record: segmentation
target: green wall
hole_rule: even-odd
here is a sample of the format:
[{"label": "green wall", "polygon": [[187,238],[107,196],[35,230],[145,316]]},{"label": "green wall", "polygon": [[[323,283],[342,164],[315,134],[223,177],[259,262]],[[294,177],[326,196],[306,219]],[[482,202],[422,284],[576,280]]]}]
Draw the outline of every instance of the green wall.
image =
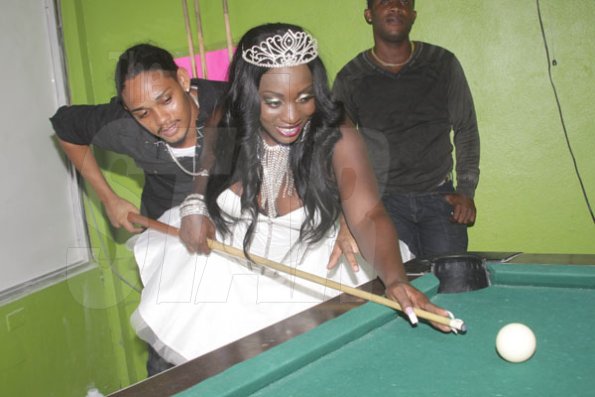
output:
[{"label": "green wall", "polygon": [[[595,253],[595,227],[590,218],[568,152],[547,71],[547,63],[534,0],[417,0],[418,17],[411,37],[446,47],[456,53],[463,65],[475,99],[482,142],[481,179],[476,198],[479,218],[470,233],[470,249],[484,251],[516,251],[550,253]],[[0,307],[0,379],[3,395],[44,396],[81,396],[93,384],[108,393],[144,377],[145,352],[127,322],[138,301],[139,282],[134,261],[124,242],[130,235],[111,229],[94,195],[89,191],[86,204],[92,244],[99,268]],[[102,103],[114,94],[112,75],[116,59],[124,48],[146,40],[169,49],[177,56],[188,55],[180,1],[146,0],[61,0],[72,103]],[[590,199],[595,201],[595,140],[591,104],[595,102],[595,79],[593,75],[595,24],[595,2],[588,0],[541,0],[542,12],[551,54],[557,60],[553,73],[571,143]],[[358,52],[371,46],[371,33],[362,16],[366,0],[229,0],[232,31],[236,42],[245,30],[259,23],[281,21],[301,24],[317,36],[331,79],[342,65]],[[138,204],[143,178],[140,172],[129,159],[107,153],[96,152],[108,179],[118,193]],[[220,0],[200,1],[207,49],[225,48],[225,32]]]}]

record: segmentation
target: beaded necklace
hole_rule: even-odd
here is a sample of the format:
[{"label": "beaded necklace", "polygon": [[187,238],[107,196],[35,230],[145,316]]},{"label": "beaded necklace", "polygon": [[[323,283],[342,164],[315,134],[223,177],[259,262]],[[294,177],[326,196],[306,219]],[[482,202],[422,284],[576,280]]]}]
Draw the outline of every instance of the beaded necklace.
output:
[{"label": "beaded necklace", "polygon": [[292,196],[294,188],[294,179],[289,162],[290,146],[280,144],[272,146],[268,145],[262,137],[260,139],[261,144],[259,149],[259,155],[262,166],[263,173],[261,189],[262,207],[266,209],[267,217],[272,218],[277,216],[276,200],[284,180],[287,183],[281,197]]}]

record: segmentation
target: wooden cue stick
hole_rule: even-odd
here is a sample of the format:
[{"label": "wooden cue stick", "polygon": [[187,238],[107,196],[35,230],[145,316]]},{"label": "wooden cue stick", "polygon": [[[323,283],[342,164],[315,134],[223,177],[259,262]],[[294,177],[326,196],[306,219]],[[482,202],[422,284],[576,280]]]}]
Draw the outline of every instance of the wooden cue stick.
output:
[{"label": "wooden cue stick", "polygon": [[197,28],[197,37],[199,49],[200,60],[201,62],[202,78],[206,79],[208,78],[208,74],[206,60],[206,56],[204,44],[204,40],[200,8],[199,0],[194,0],[194,6],[195,16]]},{"label": "wooden cue stick", "polygon": [[[403,310],[398,303],[385,297],[368,292],[352,287],[341,284],[329,279],[322,277],[255,255],[251,255],[251,259],[257,264],[310,281],[314,283],[340,291],[362,299],[380,304],[402,312]],[[128,213],[128,220],[133,223],[173,236],[179,237],[179,230],[174,227],[138,214],[132,213]],[[433,322],[446,325],[459,331],[465,331],[466,328],[462,320],[440,316],[415,307],[414,311],[418,317]],[[231,255],[238,258],[246,259],[244,252],[240,249],[221,243],[211,239],[207,240],[209,246],[212,250]]]},{"label": "wooden cue stick", "polygon": [[197,69],[196,65],[194,49],[194,45],[191,32],[190,17],[189,19],[187,0],[182,0],[182,6],[183,10],[186,33],[187,41],[187,45],[188,45],[191,62],[191,66],[192,70],[191,72],[192,76],[190,77],[198,77]]},{"label": "wooden cue stick", "polygon": [[230,21],[229,16],[228,2],[227,0],[223,0],[223,6],[224,18],[226,33],[227,46],[229,59],[231,60],[233,56],[233,41],[232,37]]}]

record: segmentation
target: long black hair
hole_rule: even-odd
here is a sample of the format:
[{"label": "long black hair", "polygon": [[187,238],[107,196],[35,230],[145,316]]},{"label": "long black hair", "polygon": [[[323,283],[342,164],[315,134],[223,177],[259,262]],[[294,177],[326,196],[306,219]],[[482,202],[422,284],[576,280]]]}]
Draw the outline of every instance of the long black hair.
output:
[{"label": "long black hair", "polygon": [[[208,182],[206,198],[209,213],[217,228],[222,234],[229,234],[231,224],[237,220],[222,212],[217,203],[217,197],[234,183],[240,181],[242,186],[241,204],[242,212],[250,215],[251,221],[243,241],[244,251],[247,255],[254,231],[259,210],[258,195],[261,187],[263,171],[258,152],[261,136],[259,87],[262,76],[271,69],[254,65],[242,59],[242,51],[260,43],[272,36],[285,34],[289,30],[300,33],[304,28],[288,24],[277,23],[258,26],[248,31],[241,39],[229,68],[229,85],[223,103],[223,117],[219,128],[215,164]],[[326,69],[318,56],[307,64],[312,74],[316,109],[310,121],[310,128],[304,137],[291,144],[290,161],[297,192],[304,205],[306,218],[300,229],[300,240],[312,243],[319,241],[334,224],[340,212],[340,202],[338,190],[332,167],[332,155],[334,146],[340,137],[338,125],[342,117],[342,108],[333,100],[329,89]]]}]

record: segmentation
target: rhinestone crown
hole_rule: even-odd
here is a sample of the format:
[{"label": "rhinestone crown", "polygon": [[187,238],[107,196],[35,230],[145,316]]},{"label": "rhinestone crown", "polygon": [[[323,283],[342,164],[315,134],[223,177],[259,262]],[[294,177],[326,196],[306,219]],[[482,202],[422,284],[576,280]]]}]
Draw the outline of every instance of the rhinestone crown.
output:
[{"label": "rhinestone crown", "polygon": [[245,61],[254,65],[262,67],[272,68],[291,67],[307,63],[314,59],[318,56],[318,47],[316,39],[312,37],[309,33],[301,31],[295,32],[288,30],[285,34],[272,36],[261,43],[250,48],[242,51],[242,56]]}]

